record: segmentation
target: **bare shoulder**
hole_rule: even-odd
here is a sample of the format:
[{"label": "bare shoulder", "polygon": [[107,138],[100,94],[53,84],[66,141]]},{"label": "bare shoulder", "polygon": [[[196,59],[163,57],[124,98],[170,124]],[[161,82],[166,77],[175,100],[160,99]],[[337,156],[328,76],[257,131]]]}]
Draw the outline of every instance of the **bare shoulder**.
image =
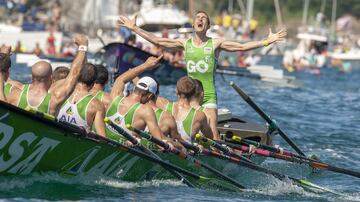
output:
[{"label": "bare shoulder", "polygon": [[91,108],[97,109],[95,110],[97,111],[105,111],[105,108],[103,103],[97,99],[93,99],[91,103]]},{"label": "bare shoulder", "polygon": [[11,84],[11,85],[16,87],[20,89],[24,88],[23,87],[23,83],[20,82],[15,80],[10,80],[10,78],[7,82]]},{"label": "bare shoulder", "polygon": [[196,111],[195,118],[196,120],[201,121],[205,120],[206,122],[207,119],[205,113],[201,111]]},{"label": "bare shoulder", "polygon": [[8,102],[9,103],[13,105],[17,105],[18,100],[19,100],[22,90],[15,86],[13,86],[13,88],[11,90],[10,94],[7,95],[6,98]]},{"label": "bare shoulder", "polygon": [[186,42],[188,39],[183,38],[179,38],[175,40],[180,43],[181,43],[184,48],[186,43]]},{"label": "bare shoulder", "polygon": [[53,83],[50,88],[49,91],[49,92],[53,93],[56,92],[57,88],[58,89],[64,84],[65,80],[66,79],[62,79],[60,80],[59,80]]},{"label": "bare shoulder", "polygon": [[164,111],[161,119],[161,123],[165,124],[169,126],[176,126],[176,122],[175,119],[172,114],[166,111]]},{"label": "bare shoulder", "polygon": [[169,100],[163,97],[161,97],[159,96],[156,101],[156,106],[164,110],[165,110],[166,105],[169,103]]}]

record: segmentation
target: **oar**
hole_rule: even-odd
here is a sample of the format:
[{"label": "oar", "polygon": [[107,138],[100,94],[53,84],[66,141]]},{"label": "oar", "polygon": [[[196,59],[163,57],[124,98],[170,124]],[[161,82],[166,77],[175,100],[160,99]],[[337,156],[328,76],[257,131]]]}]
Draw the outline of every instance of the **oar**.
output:
[{"label": "oar", "polygon": [[203,168],[218,176],[218,177],[231,183],[241,189],[245,189],[245,187],[233,179],[225,175],[219,171],[204,163],[199,160],[196,159],[187,154],[182,152],[179,150],[175,148],[170,147],[170,145],[154,137],[146,132],[143,131],[136,128],[134,128],[130,125],[127,125],[127,128],[134,131],[142,137],[151,141],[160,146],[184,159],[188,160],[194,163],[195,165]]},{"label": "oar", "polygon": [[308,181],[301,179],[299,179],[282,174],[275,171],[270,170],[260,166],[253,163],[245,162],[235,157],[230,157],[233,156],[229,153],[233,153],[233,151],[228,152],[231,156],[228,156],[215,151],[210,150],[205,148],[201,149],[196,146],[186,142],[181,142],[186,148],[194,151],[197,153],[201,153],[205,155],[212,156],[223,159],[225,159],[232,162],[256,171],[268,174],[273,176],[280,180],[290,179],[291,180],[295,183],[306,188],[312,188],[336,194],[340,194],[331,190],[312,183]]},{"label": "oar", "polygon": [[204,144],[212,146],[217,149],[230,156],[235,157],[247,162],[252,163],[254,163],[249,159],[244,157],[234,152],[231,152],[231,149],[228,148],[219,144],[213,140],[209,139],[210,138],[205,138],[205,137],[199,134],[196,134],[195,136],[195,140],[198,141],[202,141]]},{"label": "oar", "polygon": [[[134,137],[122,128],[112,122],[110,119],[106,118],[103,120],[112,127],[120,134],[130,141],[131,143],[139,148],[146,153],[150,154],[155,157],[161,160],[163,160],[162,159],[148,148],[146,147],[142,144]],[[190,187],[195,187],[194,185],[179,173],[165,166],[163,168],[170,172],[171,174]]]},{"label": "oar", "polygon": [[[286,150],[282,148],[278,148],[263,144],[262,144],[259,142],[242,138],[238,136],[233,135],[232,132],[228,132],[227,134],[226,132],[226,138],[229,139],[230,139],[236,142],[254,146],[260,148],[264,149],[281,154],[307,160],[316,161],[316,160],[300,155],[294,153]],[[231,145],[237,146],[236,145],[228,142],[224,142],[231,147],[232,147]]]},{"label": "oar", "polygon": [[167,167],[192,178],[197,180],[201,183],[205,184],[205,183],[237,191],[240,191],[237,186],[235,190],[233,186],[230,189],[230,186],[226,186],[225,182],[217,179],[201,176],[189,171],[175,165],[162,160],[147,154],[141,151],[124,145],[116,141],[107,138],[96,134],[94,133],[90,133],[89,132],[88,137],[102,142],[111,146],[116,147],[123,151],[128,152],[132,154],[141,158],[143,158],[151,162]]},{"label": "oar", "polygon": [[[360,178],[360,172],[342,168],[337,167],[312,159],[304,157],[300,158],[296,157],[273,152],[268,150],[262,149],[257,149],[255,146],[252,150],[252,152],[258,155],[280,159],[291,162],[293,162],[301,164],[306,164],[314,168],[316,168],[322,170],[326,170],[344,174]],[[235,149],[238,149],[244,151],[250,151],[249,147],[223,142],[226,144]],[[234,136],[233,135],[232,140],[237,140],[241,137]]]},{"label": "oar", "polygon": [[251,98],[238,86],[232,82],[230,82],[230,84],[244,100],[245,101],[265,120],[271,127],[276,128],[282,138],[299,154],[303,156],[305,156],[305,155],[293,141],[279,128],[275,121],[270,118]]}]

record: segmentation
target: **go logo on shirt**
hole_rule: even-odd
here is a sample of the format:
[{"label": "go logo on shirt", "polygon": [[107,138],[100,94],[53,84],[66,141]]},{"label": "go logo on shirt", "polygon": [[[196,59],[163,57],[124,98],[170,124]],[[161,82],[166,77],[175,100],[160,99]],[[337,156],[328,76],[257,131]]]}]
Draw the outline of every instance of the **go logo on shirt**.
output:
[{"label": "go logo on shirt", "polygon": [[186,65],[187,67],[187,71],[190,72],[196,72],[205,73],[209,68],[209,64],[208,64],[203,60],[201,60],[196,63],[196,62],[192,60],[188,60]]}]

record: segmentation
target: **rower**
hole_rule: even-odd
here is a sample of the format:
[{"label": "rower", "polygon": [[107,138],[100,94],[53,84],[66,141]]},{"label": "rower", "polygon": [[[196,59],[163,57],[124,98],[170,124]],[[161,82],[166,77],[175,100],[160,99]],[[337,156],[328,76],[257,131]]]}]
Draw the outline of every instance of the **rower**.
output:
[{"label": "rower", "polygon": [[190,98],[190,105],[197,110],[199,110],[203,112],[205,108],[202,106],[204,95],[204,90],[201,81],[197,80],[199,79],[194,79],[195,85],[195,91],[194,95]]},{"label": "rower", "polygon": [[[123,91],[125,84],[133,79],[144,71],[152,69],[158,65],[163,56],[162,55],[157,58],[153,57],[149,57],[143,64],[127,71],[117,78],[110,94],[112,101],[106,112],[106,117],[110,119],[114,123],[131,133],[125,126],[129,124],[135,128],[143,130],[147,127],[150,133],[155,137],[163,140],[167,142],[169,141],[163,134],[157,123],[155,112],[153,111],[152,107],[145,105],[152,97],[151,88],[150,83],[138,81],[132,93],[126,97],[124,97]],[[107,137],[123,142],[126,140],[119,135],[114,129],[107,125]],[[180,144],[170,141],[171,144],[183,149],[183,148]]]},{"label": "rower", "polygon": [[59,121],[67,122],[74,125],[85,128],[89,132],[93,127],[99,135],[106,136],[104,119],[105,115],[105,109],[102,103],[90,94],[90,90],[93,86],[96,78],[96,69],[93,64],[87,63],[81,70],[79,77],[74,90],[70,96],[65,102],[62,106],[57,117]]},{"label": "rower", "polygon": [[78,51],[74,60],[71,66],[70,72],[66,79],[60,80],[56,82],[62,82],[49,93],[48,91],[52,83],[52,68],[49,62],[43,61],[36,62],[32,67],[32,83],[24,85],[23,91],[17,90],[12,90],[10,94],[6,97],[9,103],[10,103],[24,109],[28,107],[41,112],[56,116],[62,104],[68,97],[72,92],[79,76],[82,67],[86,58],[86,53],[87,49],[88,41],[87,37],[82,35],[78,35],[74,37],[74,41],[79,47]]},{"label": "rower", "polygon": [[59,85],[60,85],[64,84],[61,82],[57,82],[60,80],[65,79],[68,75],[70,71],[68,67],[63,66],[59,66],[53,71],[52,76],[52,82],[51,86],[48,91],[50,93],[55,89],[59,87]]},{"label": "rower", "polygon": [[168,112],[163,110],[156,105],[156,101],[159,95],[159,83],[157,80],[150,77],[143,77],[137,82],[142,83],[147,83],[148,86],[152,86],[149,89],[149,93],[150,91],[152,95],[151,98],[147,103],[147,105],[151,106],[152,108],[155,112],[157,122],[161,130],[161,131],[164,135],[180,141],[185,141],[180,137],[182,136],[178,133],[176,121],[175,120],[171,113]]},{"label": "rower", "polygon": [[109,105],[111,101],[110,95],[109,93],[104,91],[105,86],[108,82],[108,70],[102,65],[95,65],[97,73],[95,82],[91,90],[90,91],[91,95],[95,96],[96,98],[104,104],[104,105],[106,109]]},{"label": "rower", "polygon": [[65,79],[69,73],[70,71],[68,67],[62,66],[58,66],[60,67],[56,67],[52,75],[52,83],[54,83],[58,81],[59,80]]},{"label": "rower", "polygon": [[207,121],[205,113],[201,111],[197,110],[190,105],[190,100],[193,95],[194,97],[196,85],[194,80],[191,77],[185,76],[178,80],[176,87],[176,93],[178,98],[177,102],[169,102],[166,107],[166,111],[170,112],[175,118],[179,132],[182,138],[187,141],[191,141],[194,140],[196,134],[201,133],[207,137],[212,139],[213,135],[210,127]]},{"label": "rower", "polygon": [[187,39],[176,39],[162,38],[148,32],[147,32],[136,25],[136,16],[131,20],[121,15],[118,21],[120,26],[124,26],[138,34],[143,38],[156,45],[162,46],[166,48],[176,48],[185,50],[185,60],[188,76],[198,79],[202,82],[204,89],[204,101],[203,106],[205,107],[204,111],[209,119],[211,128],[214,135],[214,139],[219,140],[220,138],[217,128],[217,99],[215,87],[215,71],[217,59],[221,50],[230,51],[245,51],[265,46],[278,41],[283,40],[287,33],[283,30],[273,34],[270,28],[268,38],[261,41],[250,42],[242,44],[238,42],[234,42],[223,39],[207,38],[206,33],[210,26],[210,19],[207,13],[203,11],[198,11],[193,21],[193,26],[195,34],[194,37]]},{"label": "rower", "polygon": [[3,75],[3,80],[5,83],[4,90],[5,96],[9,95],[11,91],[14,86],[22,90],[23,84],[17,81],[10,79],[10,74],[11,60],[10,56],[11,52],[11,47],[9,46],[2,46],[0,49],[0,65],[1,71]]}]

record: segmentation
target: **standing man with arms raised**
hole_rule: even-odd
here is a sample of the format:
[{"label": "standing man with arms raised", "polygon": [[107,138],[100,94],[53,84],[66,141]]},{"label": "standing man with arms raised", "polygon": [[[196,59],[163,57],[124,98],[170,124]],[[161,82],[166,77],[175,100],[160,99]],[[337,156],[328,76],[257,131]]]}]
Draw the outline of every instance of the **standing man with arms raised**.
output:
[{"label": "standing man with arms raised", "polygon": [[261,41],[248,42],[243,44],[238,42],[229,41],[224,39],[207,38],[206,33],[210,26],[210,19],[207,13],[203,11],[198,11],[193,21],[194,35],[192,38],[186,39],[171,39],[158,37],[136,26],[136,17],[131,20],[121,15],[118,21],[121,26],[125,26],[153,44],[163,46],[167,48],[175,48],[184,49],[185,53],[185,60],[188,76],[200,80],[204,88],[204,100],[203,105],[205,108],[204,112],[206,113],[209,122],[214,135],[214,139],[220,139],[216,126],[217,124],[217,98],[215,88],[215,83],[214,79],[215,75],[216,61],[221,50],[228,51],[245,51],[269,45],[270,44],[282,40],[288,34],[283,30],[273,34],[270,28],[268,38]]}]

